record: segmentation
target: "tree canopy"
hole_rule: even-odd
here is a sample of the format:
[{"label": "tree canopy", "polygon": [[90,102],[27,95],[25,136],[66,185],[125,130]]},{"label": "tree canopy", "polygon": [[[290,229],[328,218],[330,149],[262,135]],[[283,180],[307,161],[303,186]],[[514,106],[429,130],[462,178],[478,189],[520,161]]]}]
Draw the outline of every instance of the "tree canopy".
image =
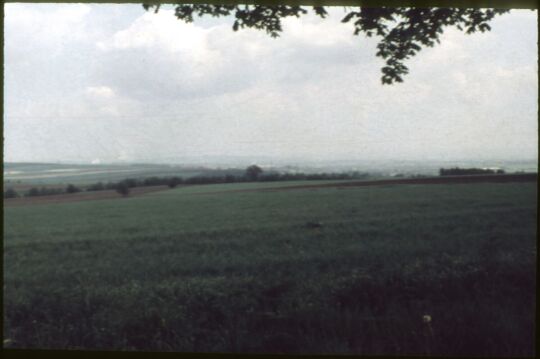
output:
[{"label": "tree canopy", "polygon": [[250,165],[252,166],[247,167],[245,173],[246,178],[250,179],[248,180],[256,181],[263,172],[263,171],[259,166],[255,165]]},{"label": "tree canopy", "polygon": [[[414,56],[424,47],[431,47],[440,42],[440,37],[446,27],[454,27],[468,34],[489,31],[490,27],[488,23],[496,16],[508,12],[508,9],[441,8],[396,8],[384,7],[376,8],[358,7],[351,8],[340,22],[347,23],[352,22],[354,26],[354,35],[364,34],[369,37],[376,36],[380,38],[377,48],[376,56],[380,57],[386,62],[381,70],[382,76],[381,80],[383,84],[391,84],[397,82],[403,82],[403,78],[409,71],[405,64],[406,60]],[[234,20],[231,28],[235,31],[242,28],[252,28],[265,31],[269,35],[275,39],[282,31],[281,19],[289,17],[298,17],[308,14],[308,10],[301,6],[279,5],[246,5],[178,4],[175,8],[175,16],[180,20],[187,22],[193,22],[195,16],[210,16],[214,17],[233,16]],[[315,6],[311,9],[317,16],[324,18],[329,14],[323,6]],[[159,5],[142,4],[147,11],[153,8],[155,12],[159,11]]]}]

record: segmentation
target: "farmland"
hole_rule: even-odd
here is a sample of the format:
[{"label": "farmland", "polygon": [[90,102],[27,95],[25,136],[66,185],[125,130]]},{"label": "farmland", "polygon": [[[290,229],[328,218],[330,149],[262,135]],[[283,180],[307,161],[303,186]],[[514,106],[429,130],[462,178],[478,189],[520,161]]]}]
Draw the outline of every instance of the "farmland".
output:
[{"label": "farmland", "polygon": [[306,188],[264,190],[284,184],[252,183],[191,186],[151,191],[126,198],[104,198],[100,200],[4,206],[4,339],[13,348],[27,348],[228,352],[379,354],[412,354],[530,356],[535,354],[535,317],[537,182],[437,184],[375,184],[368,186],[313,186]]}]

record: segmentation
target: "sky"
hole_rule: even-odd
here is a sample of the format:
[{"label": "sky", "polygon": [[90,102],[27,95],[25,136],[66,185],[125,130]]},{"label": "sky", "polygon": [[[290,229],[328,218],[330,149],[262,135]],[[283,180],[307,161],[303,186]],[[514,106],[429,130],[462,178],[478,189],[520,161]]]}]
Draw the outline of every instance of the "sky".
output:
[{"label": "sky", "polygon": [[305,158],[312,160],[354,159],[363,160],[435,160],[476,159],[535,160],[538,152],[537,11],[514,10],[491,21],[492,32],[467,35],[455,29],[446,29],[439,45],[424,49],[406,63],[410,71],[402,84],[381,85],[382,59],[375,56],[377,39],[353,35],[353,25],[339,22],[345,16],[344,8],[331,8],[329,17],[324,20],[312,15],[284,20],[282,35],[275,40],[262,31],[247,29],[232,32],[232,18],[203,18],[187,24],[175,18],[172,7],[162,7],[158,13],[147,12],[138,4],[11,4],[5,4],[4,44],[4,162],[68,162],[91,163],[133,162],[178,162],[185,158],[200,159],[219,156],[235,156],[265,159]]}]

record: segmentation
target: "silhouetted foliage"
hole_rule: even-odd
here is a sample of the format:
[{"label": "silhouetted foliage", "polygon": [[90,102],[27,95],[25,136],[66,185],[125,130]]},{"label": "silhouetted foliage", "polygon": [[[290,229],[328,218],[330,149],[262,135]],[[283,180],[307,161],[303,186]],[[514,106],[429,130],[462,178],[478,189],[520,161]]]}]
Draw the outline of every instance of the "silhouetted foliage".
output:
[{"label": "silhouetted foliage", "polygon": [[139,183],[136,179],[130,178],[128,178],[124,180],[121,182],[126,184],[125,185],[129,188],[137,187],[139,184]]},{"label": "silhouetted foliage", "polygon": [[108,182],[104,185],[105,189],[110,190],[115,190],[117,185],[116,183],[112,182]]},{"label": "silhouetted foliage", "polygon": [[144,179],[142,185],[145,186],[153,186],[162,185],[165,179],[157,177],[153,176],[155,177],[151,177]]},{"label": "silhouetted foliage", "polygon": [[227,174],[224,178],[225,183],[232,183],[237,181],[237,177],[233,175]]},{"label": "silhouetted foliage", "polygon": [[58,188],[50,188],[42,187],[40,188],[32,187],[29,191],[25,193],[26,198],[27,197],[42,196],[60,194],[65,193],[64,189]]},{"label": "silhouetted foliage", "polygon": [[251,181],[257,181],[262,173],[263,173],[263,171],[259,166],[255,165],[250,165],[252,166],[247,167],[245,173],[246,180],[247,179]]},{"label": "silhouetted foliage", "polygon": [[39,189],[34,187],[33,187],[24,195],[28,197],[37,196],[39,195]]},{"label": "silhouetted foliage", "polygon": [[504,174],[505,172],[504,170],[500,169],[495,170],[491,169],[473,168],[463,168],[456,167],[448,169],[441,168],[439,171],[440,176],[464,175],[472,175],[493,174]]},{"label": "silhouetted foliage", "polygon": [[129,195],[130,191],[130,187],[128,181],[124,180],[125,181],[122,181],[117,184],[116,185],[116,191],[120,194],[125,197]]},{"label": "silhouetted foliage", "polygon": [[72,184],[69,184],[66,188],[66,192],[69,193],[76,193],[81,191],[81,189],[77,187]]},{"label": "silhouetted foliage", "polygon": [[13,188],[9,188],[5,191],[4,192],[4,197],[5,199],[10,198],[15,198],[19,197],[19,195]]},{"label": "silhouetted foliage", "polygon": [[[352,22],[354,26],[354,36],[364,32],[367,37],[376,36],[382,38],[377,47],[376,56],[380,57],[385,60],[385,66],[381,68],[383,74],[381,79],[383,84],[390,84],[403,81],[403,76],[408,73],[408,68],[404,65],[404,61],[415,55],[424,47],[431,47],[440,42],[440,37],[446,27],[454,27],[469,34],[479,31],[483,32],[491,30],[488,24],[495,16],[510,11],[505,9],[441,8],[355,8],[343,17],[342,23]],[[193,22],[194,16],[208,16],[216,17],[233,15],[235,19],[232,26],[233,31],[246,27],[263,30],[272,37],[277,38],[282,30],[281,20],[290,16],[299,17],[308,13],[304,7],[285,5],[248,5],[178,4],[175,9],[175,17],[188,23]],[[321,18],[326,18],[327,12],[324,7],[315,6],[312,11]],[[155,12],[159,11],[159,5],[143,4],[145,11],[155,7]]]},{"label": "silhouetted foliage", "polygon": [[98,183],[88,186],[87,191],[97,191],[104,190],[105,188],[104,184],[102,182],[98,182]]},{"label": "silhouetted foliage", "polygon": [[179,177],[173,177],[169,179],[167,185],[171,188],[175,188],[177,185],[182,183],[183,181],[183,179]]}]

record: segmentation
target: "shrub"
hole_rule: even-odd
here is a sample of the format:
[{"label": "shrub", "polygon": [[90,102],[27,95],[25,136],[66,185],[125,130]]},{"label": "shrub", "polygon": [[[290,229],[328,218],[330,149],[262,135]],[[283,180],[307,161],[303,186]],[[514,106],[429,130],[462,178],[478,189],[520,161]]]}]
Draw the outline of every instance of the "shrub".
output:
[{"label": "shrub", "polygon": [[88,185],[87,191],[97,191],[104,190],[105,188],[104,184],[102,182],[98,182],[98,183],[93,184],[89,186]]},{"label": "shrub", "polygon": [[170,188],[174,188],[175,187],[183,182],[183,179],[179,177],[173,177],[169,179],[167,184]]},{"label": "shrub", "polygon": [[122,181],[122,182],[126,184],[129,188],[137,187],[138,183],[136,179],[130,178],[128,178]]},{"label": "shrub", "polygon": [[253,181],[257,181],[259,177],[263,172],[263,171],[259,166],[255,165],[250,165],[252,166],[247,167],[245,171],[245,177],[249,180]]},{"label": "shrub", "polygon": [[155,177],[151,177],[144,179],[142,185],[145,186],[154,186],[164,184],[164,179],[157,177],[153,176]]},{"label": "shrub", "polygon": [[4,198],[15,198],[19,197],[19,194],[12,188],[8,188],[4,193]]},{"label": "shrub", "polygon": [[53,188],[41,187],[41,188],[38,195],[41,196],[52,195],[64,193],[64,190],[60,188]]},{"label": "shrub", "polygon": [[34,187],[33,187],[24,195],[28,197],[39,196],[40,194],[40,192],[38,188]]},{"label": "shrub", "polygon": [[129,195],[130,189],[128,183],[125,181],[120,181],[116,186],[116,191],[123,196],[126,197]]},{"label": "shrub", "polygon": [[76,193],[81,191],[81,189],[77,187],[72,184],[69,184],[66,188],[66,192],[71,194],[72,193]]},{"label": "shrub", "polygon": [[495,171],[491,169],[475,168],[463,168],[456,167],[448,169],[441,168],[439,171],[440,176],[464,175],[471,175],[492,174],[504,174],[505,171],[501,169]]}]

